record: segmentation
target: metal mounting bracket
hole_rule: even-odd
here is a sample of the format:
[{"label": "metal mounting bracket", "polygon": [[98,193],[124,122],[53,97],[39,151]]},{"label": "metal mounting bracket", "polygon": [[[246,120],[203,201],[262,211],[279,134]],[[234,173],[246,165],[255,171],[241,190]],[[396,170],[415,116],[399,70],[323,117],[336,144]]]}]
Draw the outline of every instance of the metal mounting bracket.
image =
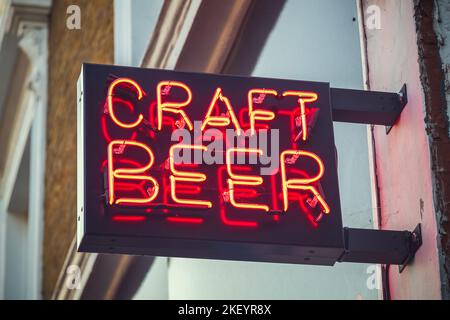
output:
[{"label": "metal mounting bracket", "polygon": [[[406,84],[404,84],[401,89],[399,93],[399,97],[400,101],[401,110],[396,120],[397,121],[400,116],[400,114],[403,110],[403,109],[406,105],[408,101],[407,94],[407,89]],[[389,126],[386,126],[386,134],[389,134],[393,126],[393,125]]]},{"label": "metal mounting bracket", "polygon": [[419,224],[412,232],[408,231],[375,230],[369,229],[344,228],[344,244],[345,246],[343,255],[339,258],[338,262],[351,262],[366,263],[389,264],[399,265],[400,272],[404,271],[405,266],[411,262],[422,243],[421,230],[421,225]]},{"label": "metal mounting bracket", "polygon": [[410,238],[408,242],[409,244],[409,249],[408,251],[409,253],[407,257],[404,262],[400,265],[399,266],[399,272],[401,273],[409,263],[411,263],[415,255],[415,254],[422,244],[422,239],[421,224],[418,224],[414,230],[414,231],[409,234]]},{"label": "metal mounting bracket", "polygon": [[330,88],[332,109],[333,121],[344,122],[379,125],[383,125],[387,127],[387,133],[397,121],[408,101],[406,84],[404,84],[398,93],[383,92],[359,90],[335,88]]}]

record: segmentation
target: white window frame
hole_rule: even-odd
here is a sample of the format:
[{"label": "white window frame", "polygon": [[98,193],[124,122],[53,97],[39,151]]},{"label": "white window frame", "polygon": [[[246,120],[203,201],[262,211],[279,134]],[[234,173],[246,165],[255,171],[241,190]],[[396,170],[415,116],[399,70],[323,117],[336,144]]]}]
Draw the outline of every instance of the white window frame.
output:
[{"label": "white window frame", "polygon": [[7,108],[18,108],[19,112],[13,127],[10,137],[15,146],[8,151],[4,174],[0,179],[0,300],[5,298],[5,283],[6,251],[6,236],[8,208],[18,174],[19,168],[28,138],[30,139],[30,159],[28,221],[28,231],[26,274],[22,275],[26,278],[26,290],[24,298],[29,299],[41,299],[42,284],[42,264],[44,205],[44,192],[46,140],[47,97],[48,85],[48,13],[52,2],[48,1],[29,0],[25,2],[15,0],[9,4],[8,13],[8,23],[1,27],[0,35],[9,32],[17,35],[19,42],[19,50],[26,54],[30,62],[30,67],[27,79],[20,92],[11,92],[20,95],[21,106],[3,106]]}]

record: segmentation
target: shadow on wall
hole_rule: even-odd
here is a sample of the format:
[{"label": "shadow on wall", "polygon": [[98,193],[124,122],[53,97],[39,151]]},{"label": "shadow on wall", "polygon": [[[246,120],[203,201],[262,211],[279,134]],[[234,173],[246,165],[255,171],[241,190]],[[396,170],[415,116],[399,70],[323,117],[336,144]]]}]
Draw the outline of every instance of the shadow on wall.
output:
[{"label": "shadow on wall", "polygon": [[[258,60],[259,55],[264,47],[266,42],[280,15],[286,2],[285,0],[280,0],[276,1],[270,0],[259,0],[253,2],[252,6],[248,14],[243,23],[245,26],[240,32],[222,71],[223,74],[251,75]],[[259,22],[264,20],[264,25]]]},{"label": "shadow on wall", "polygon": [[108,254],[99,254],[97,258],[92,272],[89,277],[96,281],[88,281],[82,295],[81,299],[86,300],[98,299],[117,300],[126,300],[131,299],[135,296],[151,267],[155,259],[154,257],[138,256],[128,256]]}]

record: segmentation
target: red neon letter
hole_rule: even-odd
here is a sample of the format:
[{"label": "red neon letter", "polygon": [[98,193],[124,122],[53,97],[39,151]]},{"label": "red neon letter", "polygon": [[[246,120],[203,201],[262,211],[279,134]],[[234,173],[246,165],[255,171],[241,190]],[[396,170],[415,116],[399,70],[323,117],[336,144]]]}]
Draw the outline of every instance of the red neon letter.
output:
[{"label": "red neon letter", "polygon": [[122,84],[126,84],[130,85],[135,88],[138,94],[138,100],[141,100],[143,96],[143,92],[140,86],[134,81],[130,79],[126,78],[120,78],[113,81],[109,87],[108,92],[107,101],[108,107],[108,111],[113,121],[118,125],[124,128],[133,128],[139,125],[143,118],[142,114],[139,114],[138,118],[135,122],[131,123],[124,123],[119,120],[115,115],[113,105],[113,98],[114,90],[116,86]]},{"label": "red neon letter", "polygon": [[[190,130],[194,129],[192,123],[186,113],[181,109],[187,106],[191,103],[192,99],[192,93],[189,87],[183,83],[175,81],[163,81],[158,83],[157,88],[157,94],[158,126],[158,130],[162,130],[163,117],[162,115],[164,111],[173,113],[181,115]],[[166,86],[171,87],[175,86],[184,89],[187,95],[186,101],[182,102],[162,102],[162,89]]]},{"label": "red neon letter", "polygon": [[[201,129],[203,131],[207,125],[214,126],[219,126],[226,127],[232,122],[237,132],[237,135],[240,135],[241,131],[241,128],[228,98],[223,96],[221,88],[217,88],[214,95],[202,124]],[[226,106],[228,115],[214,116],[211,115],[213,111],[214,107],[218,100],[222,101]]]},{"label": "red neon letter", "polygon": [[259,89],[251,89],[248,93],[248,109],[250,122],[251,134],[254,134],[255,130],[255,124],[256,120],[267,121],[272,121],[275,117],[275,113],[271,111],[259,109],[257,110],[252,110],[254,109],[253,105],[254,101],[253,95],[258,94],[263,95],[263,98],[266,94],[277,96],[277,91],[273,90]]},{"label": "red neon letter", "polygon": [[[153,177],[143,174],[152,167],[154,161],[154,157],[153,153],[149,147],[137,141],[125,140],[112,140],[108,146],[108,168],[109,190],[109,205],[115,204],[126,203],[144,204],[153,201],[156,197],[159,191],[159,186],[157,182]],[[138,147],[145,150],[149,157],[149,161],[146,166],[139,168],[125,168],[115,169],[113,165],[113,155],[115,146],[131,146]],[[120,198],[115,201],[114,184],[114,178],[120,179],[139,180],[143,180],[151,182],[153,186],[153,192],[149,197],[140,199],[136,198]]]},{"label": "red neon letter", "polygon": [[230,202],[234,207],[239,208],[251,209],[269,211],[269,207],[267,205],[247,203],[240,203],[236,202],[234,190],[234,185],[249,186],[257,186],[263,184],[263,178],[259,176],[249,175],[238,175],[232,172],[231,163],[231,155],[233,152],[252,153],[263,154],[262,150],[257,149],[233,148],[229,148],[226,153],[227,170],[231,179],[227,179],[229,190],[229,196]]},{"label": "red neon letter", "polygon": [[192,182],[204,182],[206,179],[206,175],[201,173],[195,172],[190,172],[180,171],[175,168],[174,157],[174,149],[196,149],[205,151],[207,150],[206,146],[190,145],[186,145],[178,144],[172,146],[169,151],[169,158],[170,168],[172,175],[169,177],[171,185],[171,196],[174,202],[182,204],[185,204],[210,208],[212,207],[212,203],[210,201],[189,199],[181,199],[177,197],[176,192],[176,183],[177,181],[194,183]]},{"label": "red neon letter", "polygon": [[292,91],[287,91],[283,93],[283,97],[288,96],[297,96],[299,97],[298,102],[299,102],[300,110],[302,125],[302,140],[305,141],[307,140],[308,132],[308,128],[307,124],[306,117],[305,103],[315,102],[318,98],[317,94],[312,92]]},{"label": "red neon letter", "polygon": [[[286,150],[281,153],[280,162],[281,169],[282,187],[284,211],[288,211],[288,189],[294,189],[303,190],[312,192],[318,200],[322,207],[324,213],[328,214],[330,211],[329,207],[321,195],[314,186],[311,185],[311,184],[320,180],[324,173],[324,166],[320,158],[315,154],[311,152],[298,150]],[[319,168],[319,172],[315,177],[309,178],[303,178],[291,179],[287,180],[286,173],[285,162],[288,155],[295,156],[293,157],[304,156],[309,157],[314,160],[317,164]]]}]

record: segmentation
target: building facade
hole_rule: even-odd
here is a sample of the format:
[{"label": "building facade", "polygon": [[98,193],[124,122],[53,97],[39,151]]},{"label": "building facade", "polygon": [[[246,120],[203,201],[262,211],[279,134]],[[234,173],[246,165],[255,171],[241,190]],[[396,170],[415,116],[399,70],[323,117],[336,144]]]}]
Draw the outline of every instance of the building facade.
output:
[{"label": "building facade", "polygon": [[[448,102],[450,98],[448,82],[450,8],[447,1],[311,0],[165,0],[114,0],[79,1],[4,0],[0,8],[0,32],[2,65],[0,71],[0,140],[4,146],[0,159],[0,298],[114,299],[449,299],[450,259],[449,225],[450,151]],[[408,102],[397,123],[387,132],[386,127],[334,123],[340,192],[344,225],[350,227],[401,230],[412,230],[420,222],[422,226],[423,244],[412,263],[401,273],[395,267],[345,263],[327,267],[265,263],[76,253],[76,83],[82,62],[110,64],[189,71],[329,82],[332,87],[397,92],[407,84]]]}]

